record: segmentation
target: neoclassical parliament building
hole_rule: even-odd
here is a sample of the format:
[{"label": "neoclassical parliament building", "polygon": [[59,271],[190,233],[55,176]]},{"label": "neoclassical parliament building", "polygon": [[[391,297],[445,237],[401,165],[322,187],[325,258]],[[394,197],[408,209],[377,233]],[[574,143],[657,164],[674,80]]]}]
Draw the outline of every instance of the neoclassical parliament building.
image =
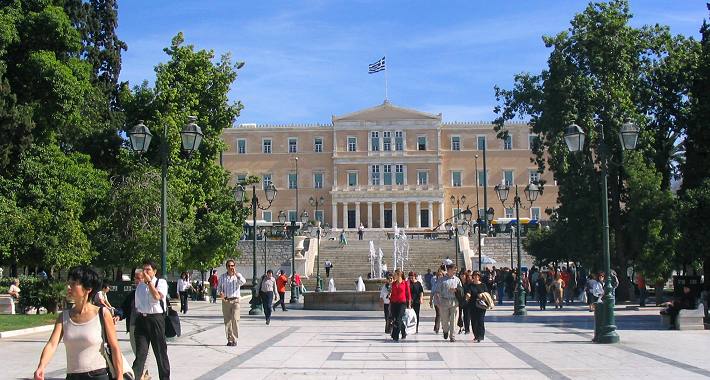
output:
[{"label": "neoclassical parliament building", "polygon": [[[521,218],[546,219],[545,209],[556,207],[557,191],[551,172],[540,173],[532,161],[531,145],[535,139],[526,123],[508,123],[509,138],[504,140],[497,138],[492,124],[476,122],[442,122],[442,116],[400,107],[386,101],[381,105],[344,115],[332,117],[332,123],[323,125],[266,125],[244,124],[224,130],[223,138],[229,149],[223,154],[222,164],[232,175],[235,183],[253,175],[262,178],[256,194],[263,200],[263,187],[273,183],[279,192],[269,210],[258,210],[257,219],[263,222],[276,222],[280,211],[284,211],[290,220],[296,220],[305,209],[311,217],[338,229],[356,229],[361,222],[366,228],[389,229],[395,225],[409,229],[433,229],[457,213],[457,205],[450,200],[465,195],[465,204],[458,204],[461,210],[471,208],[475,215],[478,185],[478,210],[484,208],[484,193],[487,189],[488,207],[495,209],[495,218],[515,217],[511,194],[504,208],[492,188],[502,182],[519,186],[521,199],[526,206],[523,190],[528,183],[544,178],[546,182],[544,192],[530,208],[519,212]],[[316,200],[323,197],[325,203],[316,210],[308,203],[311,197]],[[486,146],[486,174],[483,169],[483,150]],[[487,188],[483,188],[485,174],[488,178]]]}]

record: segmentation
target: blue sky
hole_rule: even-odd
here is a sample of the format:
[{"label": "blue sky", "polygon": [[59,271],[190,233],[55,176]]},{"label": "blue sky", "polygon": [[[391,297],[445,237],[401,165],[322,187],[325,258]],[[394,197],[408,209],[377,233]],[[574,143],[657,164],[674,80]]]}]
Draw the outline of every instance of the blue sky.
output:
[{"label": "blue sky", "polygon": [[[213,49],[219,55],[230,52],[234,60],[247,62],[230,92],[230,100],[241,100],[245,107],[236,123],[284,124],[297,123],[330,123],[332,115],[340,115],[380,104],[384,98],[384,73],[367,75],[367,66],[386,54],[389,97],[392,104],[443,115],[444,121],[490,121],[494,116],[494,84],[509,89],[515,73],[542,71],[549,53],[540,37],[568,29],[571,18],[586,7],[586,1],[384,1],[247,1],[217,0],[211,1],[119,0],[119,37],[128,44],[128,51],[124,52],[121,79],[135,85],[147,80],[152,83],[155,77],[154,66],[168,59],[163,50],[176,33],[183,31],[187,42],[201,49]],[[698,29],[708,14],[705,0],[631,0],[632,25],[656,24],[668,25],[673,33],[699,38]]]}]

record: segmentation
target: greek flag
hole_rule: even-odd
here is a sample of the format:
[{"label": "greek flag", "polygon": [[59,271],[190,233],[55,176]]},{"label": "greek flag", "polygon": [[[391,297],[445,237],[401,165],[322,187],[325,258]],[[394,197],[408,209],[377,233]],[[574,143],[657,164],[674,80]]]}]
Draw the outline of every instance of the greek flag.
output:
[{"label": "greek flag", "polygon": [[368,73],[371,74],[376,73],[380,71],[384,71],[386,68],[385,61],[385,57],[382,57],[381,59],[374,63],[369,65],[368,68]]}]

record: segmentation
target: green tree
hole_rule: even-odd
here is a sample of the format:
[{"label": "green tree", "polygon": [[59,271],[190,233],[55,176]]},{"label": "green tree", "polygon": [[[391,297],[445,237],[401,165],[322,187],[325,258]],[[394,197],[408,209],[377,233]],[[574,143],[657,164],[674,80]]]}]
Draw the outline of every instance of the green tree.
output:
[{"label": "green tree", "polygon": [[[601,248],[601,194],[608,196],[613,268],[623,274],[640,251],[629,248],[640,249],[648,244],[649,236],[629,234],[625,229],[629,220],[627,205],[635,201],[629,185],[630,172],[641,166],[622,166],[624,155],[617,136],[622,123],[629,118],[642,128],[639,147],[654,165],[643,167],[647,182],[659,177],[665,191],[669,186],[667,170],[676,158],[675,141],[684,129],[688,110],[686,94],[690,79],[678,73],[692,66],[697,48],[691,40],[671,36],[668,28],[659,26],[635,28],[628,25],[632,15],[626,1],[616,0],[605,3],[592,3],[572,19],[569,30],[556,35],[543,37],[546,47],[553,49],[548,59],[548,67],[539,74],[518,74],[512,91],[496,88],[496,97],[501,104],[494,110],[500,115],[494,122],[500,138],[507,134],[505,122],[516,117],[528,117],[533,133],[540,137],[540,143],[534,150],[539,170],[551,169],[557,182],[560,206],[556,211],[563,225],[551,232],[562,234],[574,231],[577,244],[557,246],[567,249],[574,246],[575,252],[567,255],[581,261],[600,262]],[[570,123],[578,123],[588,136],[583,153],[578,155],[569,154],[563,140],[564,130]],[[600,190],[600,149],[604,149],[610,163],[608,167],[608,189]],[[671,229],[674,219],[659,220],[661,232]],[[675,234],[661,235],[665,246],[672,246]],[[622,299],[628,297],[627,286],[622,286],[617,294]],[[606,143],[601,144],[602,130]],[[562,242],[571,238],[559,237]],[[562,257],[566,253],[554,253]]]}]

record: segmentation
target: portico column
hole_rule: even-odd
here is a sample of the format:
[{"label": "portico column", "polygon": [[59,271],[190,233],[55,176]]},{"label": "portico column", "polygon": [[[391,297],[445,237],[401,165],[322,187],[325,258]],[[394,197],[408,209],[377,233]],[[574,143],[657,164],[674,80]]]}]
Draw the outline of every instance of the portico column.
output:
[{"label": "portico column", "polygon": [[403,216],[404,218],[403,223],[405,228],[409,228],[409,202],[405,201],[403,207]]},{"label": "portico column", "polygon": [[394,227],[397,223],[397,202],[392,202],[391,204],[392,210],[391,208],[392,220],[392,226]]},{"label": "portico column", "polygon": [[379,208],[380,206],[379,215],[380,223],[379,221],[380,228],[384,228],[385,227],[384,220],[384,208],[385,202],[379,202]]},{"label": "portico column", "polygon": [[333,202],[332,205],[332,216],[331,218],[332,228],[337,229],[337,220],[338,212],[337,214],[338,209],[337,202]]},{"label": "portico column", "polygon": [[436,224],[443,223],[445,218],[444,215],[444,206],[442,202],[437,202],[439,207],[439,220]]},{"label": "portico column", "polygon": [[368,228],[372,228],[373,227],[372,208],[372,202],[367,202],[367,221],[368,225],[367,226]]},{"label": "portico column", "polygon": [[356,202],[355,205],[356,208],[355,209],[356,228],[358,228],[361,222],[360,215],[360,202]]},{"label": "portico column", "polygon": [[433,219],[433,203],[434,202],[430,201],[428,203],[428,212],[429,226],[430,228],[434,226]]},{"label": "portico column", "polygon": [[421,203],[420,201],[416,201],[416,219],[417,221],[416,226],[419,228],[421,228]]},{"label": "portico column", "polygon": [[348,222],[347,224],[348,214],[348,204],[347,202],[343,202],[343,227],[341,228],[345,229],[348,228]]}]

